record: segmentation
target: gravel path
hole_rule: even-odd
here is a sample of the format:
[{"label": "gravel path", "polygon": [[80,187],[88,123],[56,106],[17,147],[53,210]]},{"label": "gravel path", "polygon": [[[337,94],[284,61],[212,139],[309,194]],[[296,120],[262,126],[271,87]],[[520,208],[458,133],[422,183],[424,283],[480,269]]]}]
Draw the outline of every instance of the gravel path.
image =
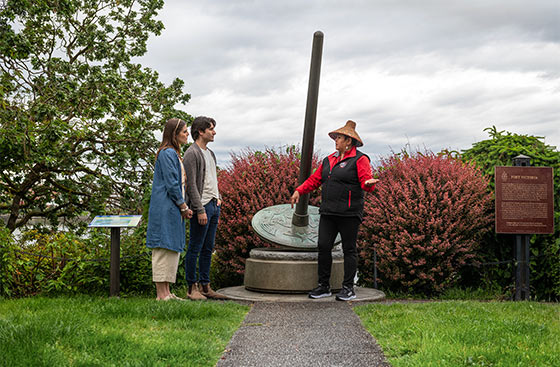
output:
[{"label": "gravel path", "polygon": [[254,304],[241,326],[233,336],[217,366],[221,367],[230,366],[347,366],[389,366],[380,348],[373,337],[366,331],[349,303],[343,302],[273,303],[259,302]]}]

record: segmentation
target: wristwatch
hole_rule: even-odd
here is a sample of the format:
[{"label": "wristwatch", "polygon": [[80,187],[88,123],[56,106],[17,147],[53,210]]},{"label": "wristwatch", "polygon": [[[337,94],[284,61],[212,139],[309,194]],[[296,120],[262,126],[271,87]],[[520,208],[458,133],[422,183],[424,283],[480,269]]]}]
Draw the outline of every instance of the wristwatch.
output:
[{"label": "wristwatch", "polygon": [[188,211],[188,207],[186,208],[181,208],[180,210],[181,212],[185,212]]}]

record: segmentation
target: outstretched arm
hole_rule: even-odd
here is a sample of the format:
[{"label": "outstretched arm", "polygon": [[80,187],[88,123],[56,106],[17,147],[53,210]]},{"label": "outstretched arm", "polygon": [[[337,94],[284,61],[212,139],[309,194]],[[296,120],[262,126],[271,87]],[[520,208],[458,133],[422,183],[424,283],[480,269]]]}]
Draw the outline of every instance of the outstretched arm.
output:
[{"label": "outstretched arm", "polygon": [[360,182],[362,189],[367,192],[372,192],[375,188],[375,184],[380,180],[373,178],[373,176],[370,162],[367,156],[364,155],[358,159],[357,163],[358,178]]}]

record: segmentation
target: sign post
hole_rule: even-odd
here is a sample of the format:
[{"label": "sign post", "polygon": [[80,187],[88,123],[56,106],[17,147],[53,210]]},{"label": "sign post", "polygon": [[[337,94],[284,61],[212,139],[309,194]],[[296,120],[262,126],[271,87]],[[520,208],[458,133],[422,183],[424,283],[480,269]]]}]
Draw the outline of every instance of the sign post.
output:
[{"label": "sign post", "polygon": [[516,281],[515,288],[515,300],[529,300],[530,296],[529,277],[530,249],[529,234],[546,234],[554,232],[553,181],[553,172],[551,167],[530,167],[530,157],[520,155],[513,159],[514,167],[495,167],[496,202],[495,217],[496,233],[515,234]]},{"label": "sign post", "polygon": [[120,228],[125,228],[136,227],[140,221],[142,215],[107,215],[103,216],[96,216],[88,226],[90,228],[111,228],[110,266],[110,296],[118,296],[120,291]]},{"label": "sign post", "polygon": [[[530,271],[529,265],[530,257],[530,243],[528,234],[515,234],[516,242],[516,257],[515,255],[516,264],[515,301],[524,300],[530,300],[530,285],[529,287]],[[519,155],[513,159],[513,165],[517,167],[523,167],[530,166],[530,157]]]}]

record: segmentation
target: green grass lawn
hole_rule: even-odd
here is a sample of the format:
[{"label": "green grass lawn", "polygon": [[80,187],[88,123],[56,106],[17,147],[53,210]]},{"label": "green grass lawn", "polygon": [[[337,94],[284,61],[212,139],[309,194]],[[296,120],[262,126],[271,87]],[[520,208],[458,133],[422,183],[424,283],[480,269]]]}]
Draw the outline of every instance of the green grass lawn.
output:
[{"label": "green grass lawn", "polygon": [[38,297],[14,300],[0,300],[0,365],[7,366],[215,366],[235,330],[239,327],[249,308],[235,303],[175,301],[163,302],[142,298],[116,299],[82,296],[50,298]]},{"label": "green grass lawn", "polygon": [[537,366],[560,366],[560,305],[529,302],[488,302],[466,301],[446,301],[444,302],[380,304],[361,305],[354,308],[369,332],[377,339],[389,361],[394,367],[407,366]]}]

